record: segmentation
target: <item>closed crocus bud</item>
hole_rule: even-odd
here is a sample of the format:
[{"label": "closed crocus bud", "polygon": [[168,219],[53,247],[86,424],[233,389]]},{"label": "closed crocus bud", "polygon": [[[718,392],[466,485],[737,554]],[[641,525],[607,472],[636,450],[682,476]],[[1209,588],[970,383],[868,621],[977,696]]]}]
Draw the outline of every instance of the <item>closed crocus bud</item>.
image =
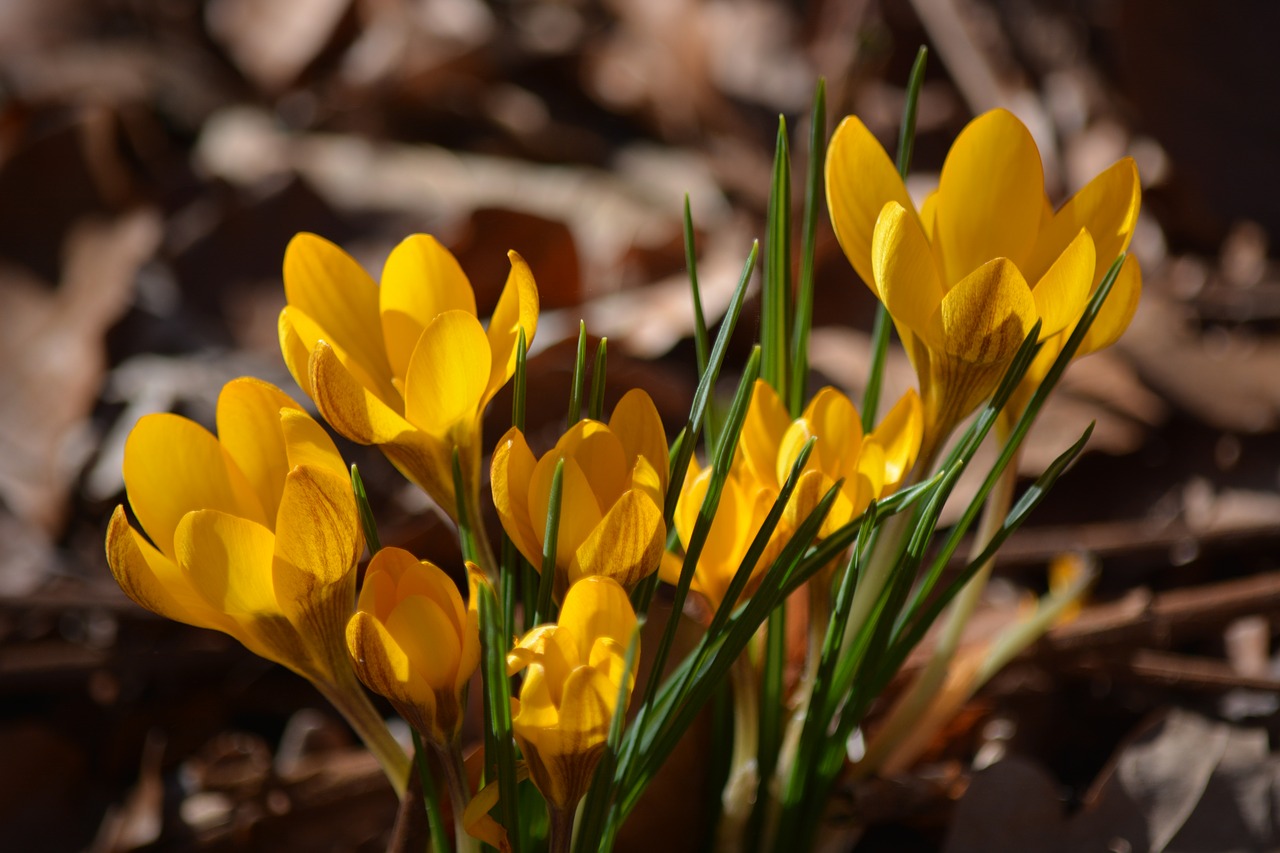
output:
[{"label": "closed crocus bud", "polygon": [[381,761],[396,787],[403,789],[408,766],[406,757],[390,737],[356,679],[347,656],[344,632],[354,605],[357,561],[363,547],[359,518],[345,464],[327,433],[281,390],[257,379],[240,378],[225,385],[217,404],[218,438],[193,421],[170,413],[142,417],[126,441],[123,470],[129,503],[142,530],[131,527],[123,505],[114,511],[105,545],[110,568],[124,592],[140,605],[170,619],[230,634],[255,653],[309,679],[346,715]]},{"label": "closed crocus bud", "polygon": [[662,513],[667,482],[668,446],[658,412],[646,392],[633,389],[620,400],[607,424],[585,418],[570,428],[547,454],[536,460],[520,430],[513,428],[499,441],[492,460],[492,487],[495,506],[507,534],[533,566],[540,570],[554,473],[558,462],[564,460],[556,556],[556,591],[560,595],[577,580],[590,576],[609,576],[629,590],[658,568],[667,535]]},{"label": "closed crocus bud", "polygon": [[387,547],[379,551],[369,563],[355,613],[346,627],[347,644],[358,676],[369,688],[390,700],[397,711],[429,741],[444,746],[456,740],[460,732],[467,685],[478,666],[480,653],[476,586],[483,576],[473,564],[468,564],[470,594],[466,607],[453,581],[440,568],[399,548]]},{"label": "closed crocus bud", "polygon": [[[826,160],[826,193],[835,233],[853,267],[889,311],[919,378],[924,414],[924,457],[931,458],[955,425],[993,392],[1027,334],[1040,321],[1039,341],[1061,346],[1114,259],[1129,246],[1140,205],[1140,187],[1134,161],[1126,158],[1107,168],[1055,212],[1045,194],[1042,163],[1035,143],[1025,126],[1006,110],[993,110],[974,119],[959,135],[945,160],[937,190],[917,210],[891,160],[867,128],[854,116],[844,120],[833,135]],[[1137,265],[1127,263],[1083,352],[1107,345],[1123,331],[1135,309],[1142,283]]]},{"label": "closed crocus bud", "polygon": [[[394,248],[383,269],[380,287],[345,251],[316,235],[303,233],[291,240],[283,263],[287,304],[278,321],[281,348],[290,372],[335,430],[357,443],[379,446],[391,462],[455,520],[464,512],[477,524],[479,499],[481,420],[486,404],[514,373],[520,331],[531,343],[538,323],[538,294],[531,271],[519,255],[510,251],[511,272],[486,330],[478,320],[473,288],[453,256],[430,235],[413,235]],[[472,507],[456,507],[452,460],[457,451],[463,478],[464,498]]]},{"label": "closed crocus bud", "polygon": [[[507,656],[509,676],[526,669],[518,701],[513,700],[512,729],[527,763],[532,780],[554,811],[571,813],[585,793],[603,751],[614,713],[625,713],[635,681],[634,668],[628,673],[624,658],[638,623],[626,591],[609,577],[591,576],[578,581],[568,591],[557,623],[539,626],[527,634]],[[616,707],[625,680],[622,708]]]}]

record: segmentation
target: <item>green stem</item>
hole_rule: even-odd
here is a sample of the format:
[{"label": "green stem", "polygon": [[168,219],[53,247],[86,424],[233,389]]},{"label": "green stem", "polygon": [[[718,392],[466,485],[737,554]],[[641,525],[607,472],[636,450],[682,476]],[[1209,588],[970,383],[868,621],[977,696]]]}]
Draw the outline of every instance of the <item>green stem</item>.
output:
[{"label": "green stem", "polygon": [[343,716],[356,732],[369,750],[377,759],[398,797],[404,797],[411,765],[409,757],[391,735],[382,718],[368,698],[363,687],[350,668],[335,673],[335,683],[326,683],[318,680],[313,682],[317,688]]},{"label": "green stem", "polygon": [[415,750],[413,761],[417,768],[427,815],[432,848],[435,851],[448,851],[448,841],[444,831],[444,821],[440,807],[434,779],[427,756],[423,738],[419,732],[411,727],[411,731]]}]

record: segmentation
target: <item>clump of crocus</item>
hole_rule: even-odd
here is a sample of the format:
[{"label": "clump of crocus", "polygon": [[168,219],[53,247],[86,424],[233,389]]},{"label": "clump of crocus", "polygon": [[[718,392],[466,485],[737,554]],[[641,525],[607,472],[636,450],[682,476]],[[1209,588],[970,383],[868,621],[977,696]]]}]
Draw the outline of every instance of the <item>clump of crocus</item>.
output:
[{"label": "clump of crocus", "polygon": [[[737,450],[690,587],[717,609],[804,446],[813,437],[816,441],[783,516],[755,566],[743,594],[750,596],[774,558],[826,491],[843,479],[843,484],[817,536],[825,537],[861,514],[871,501],[893,493],[912,470],[920,445],[922,424],[920,400],[914,391],[908,391],[873,431],[864,435],[858,411],[845,395],[829,387],[819,390],[800,417],[791,421],[779,396],[767,382],[756,381]],[[687,548],[714,470],[710,467],[703,469],[693,459],[677,504],[674,522],[682,545]],[[662,566],[663,579],[675,585],[680,574],[680,561],[669,558]]]},{"label": "clump of crocus", "polygon": [[[287,305],[278,319],[281,348],[292,375],[336,430],[355,442],[378,446],[405,476],[425,490],[455,521],[465,517],[478,526],[482,412],[489,401],[514,373],[520,332],[531,343],[538,323],[538,294],[532,274],[520,255],[510,251],[511,271],[487,330],[477,320],[474,291],[454,257],[430,235],[413,235],[399,244],[387,259],[380,288],[348,254],[323,238],[303,233],[291,240],[283,263]],[[453,458],[457,453],[467,507],[456,507]]]},{"label": "clump of crocus", "polygon": [[445,572],[429,561],[421,561],[403,549],[388,547],[379,551],[369,563],[354,615],[347,625],[346,638],[357,674],[368,687],[391,701],[396,710],[429,741],[443,748],[457,741],[460,733],[466,688],[479,663],[480,649],[476,584],[481,581],[479,570],[469,563],[470,595],[466,606],[453,582]]},{"label": "clump of crocus", "polygon": [[255,653],[311,680],[354,726],[380,760],[398,790],[403,790],[409,764],[361,689],[349,662],[344,635],[355,602],[356,564],[364,545],[356,505],[343,460],[326,432],[280,389],[256,379],[241,378],[228,383],[220,393],[217,409],[218,438],[190,420],[170,413],[142,417],[126,441],[123,470],[129,503],[142,529],[131,528],[123,505],[113,513],[106,539],[108,563],[121,588],[137,603],[169,619],[230,634]]},{"label": "clump of crocus", "polygon": [[[889,156],[858,118],[845,118],[832,137],[825,166],[828,206],[839,242],[856,271],[888,309],[919,378],[924,407],[925,457],[931,457],[957,423],[992,393],[1026,336],[1039,320],[1042,343],[1068,335],[1109,265],[1128,245],[1137,219],[1140,191],[1135,165],[1127,158],[1108,168],[1055,212],[1047,199],[1039,151],[1026,127],[1006,110],[995,110],[979,116],[962,131],[945,160],[938,189],[917,210]],[[1128,324],[1141,287],[1137,267],[1126,265],[1091,347],[1108,344]]]},{"label": "clump of crocus", "polygon": [[543,549],[554,474],[558,463],[563,460],[562,487],[556,546],[556,591],[561,596],[575,581],[588,576],[608,576],[629,590],[657,569],[665,545],[666,529],[662,514],[667,481],[668,447],[659,414],[647,393],[635,388],[618,402],[607,424],[587,418],[574,424],[542,458],[536,459],[521,432],[514,427],[499,441],[492,460],[492,487],[495,506],[506,531],[521,553],[540,571],[543,559]]},{"label": "clump of crocus", "polygon": [[[525,635],[508,655],[508,675],[526,670],[518,701],[513,701],[512,730],[528,765],[530,777],[548,803],[553,815],[553,832],[570,832],[573,811],[587,790],[604,749],[613,714],[625,712],[635,680],[634,670],[626,667],[626,654],[638,623],[625,589],[610,577],[592,576],[580,580],[568,590],[556,624],[540,625]],[[622,693],[622,708],[617,707]]]}]

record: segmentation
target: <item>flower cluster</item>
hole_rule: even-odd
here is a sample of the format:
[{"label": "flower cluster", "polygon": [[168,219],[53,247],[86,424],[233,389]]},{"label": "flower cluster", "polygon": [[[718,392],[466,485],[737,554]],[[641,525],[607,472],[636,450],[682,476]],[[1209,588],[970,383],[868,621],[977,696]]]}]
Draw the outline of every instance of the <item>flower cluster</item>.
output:
[{"label": "flower cluster", "polygon": [[[948,478],[931,477],[939,450],[962,419],[989,399],[1034,328],[1041,348],[1000,415],[1005,436],[1030,405],[1134,230],[1141,196],[1133,162],[1116,163],[1055,211],[1046,197],[1039,153],[1025,126],[999,109],[978,117],[961,133],[943,165],[938,189],[917,207],[884,150],[857,118],[845,119],[832,137],[825,172],[827,202],[840,246],[896,326],[919,379],[870,429],[846,393],[824,386],[807,403],[748,371],[739,387],[732,432],[718,437],[721,470],[693,455],[701,414],[673,444],[652,398],[638,388],[623,394],[608,419],[572,419],[551,448],[514,427],[490,446],[481,427],[487,405],[523,364],[538,323],[538,292],[528,265],[512,250],[507,281],[485,327],[470,283],[453,256],[430,235],[411,235],[391,251],[378,284],[341,248],[315,235],[299,234],[285,251],[279,335],[284,363],[335,432],[379,449],[456,523],[466,565],[442,567],[398,547],[381,548],[367,507],[329,433],[281,389],[248,377],[227,383],[217,403],[217,435],[176,414],[148,415],[135,425],[123,455],[128,505],[115,510],[105,539],[110,570],[132,600],[168,618],[224,633],[313,682],[351,722],[403,794],[410,765],[363,691],[380,693],[439,756],[453,800],[458,848],[471,849],[469,830],[500,847],[519,820],[516,781],[528,777],[548,803],[552,850],[569,850],[574,812],[586,796],[590,845],[607,836],[601,822],[621,820],[682,731],[731,669],[736,733],[722,839],[740,839],[756,796],[774,797],[827,737],[836,744],[812,765],[827,774],[842,765],[854,702],[843,702],[863,663],[860,651],[821,642],[839,556],[868,559],[845,597],[846,647],[881,606],[906,599],[922,548],[904,557],[912,517],[902,507]],[[763,625],[723,606],[751,553],[756,556],[741,595],[776,611],[807,580],[813,609],[807,676],[790,697],[776,695],[787,644],[779,632],[768,635],[777,708],[762,714],[760,658],[747,650]],[[676,587],[676,610],[690,589],[719,614],[694,654],[666,672],[677,623],[669,623],[653,657],[656,682],[637,689],[640,625],[660,579]],[[1126,257],[1074,357],[1108,346],[1124,331],[1136,309],[1142,278],[1136,262]],[[487,788],[473,792],[461,753],[468,692],[479,670],[486,700]],[[756,816],[782,839],[803,821],[805,796],[762,804]],[[505,536],[498,561],[484,528],[482,463],[491,447],[490,493]],[[758,779],[754,751],[765,719],[791,728],[773,733],[776,779]],[[610,754],[635,690],[642,697],[625,748]],[[853,533],[877,525],[886,500],[900,515],[852,550]],[[821,707],[807,708],[820,652],[827,668]],[[1001,523],[1013,490],[1012,474],[992,504]],[[890,644],[909,635],[905,621],[873,636]],[[934,490],[933,513],[918,528],[931,530],[948,493]],[[510,826],[500,827],[488,813],[501,796]],[[919,688],[899,705],[926,708],[927,689]],[[909,732],[914,718],[905,712],[885,732]],[[368,537],[370,556],[359,590],[356,576]],[[703,382],[703,400],[713,390],[718,363]]]}]

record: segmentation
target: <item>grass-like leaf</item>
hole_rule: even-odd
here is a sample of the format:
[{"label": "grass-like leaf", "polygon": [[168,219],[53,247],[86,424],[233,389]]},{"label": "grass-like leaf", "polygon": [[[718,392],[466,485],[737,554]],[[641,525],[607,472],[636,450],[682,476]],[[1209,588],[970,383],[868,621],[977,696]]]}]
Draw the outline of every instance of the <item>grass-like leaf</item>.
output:
[{"label": "grass-like leaf", "polygon": [[564,459],[559,459],[556,464],[551,484],[544,538],[542,561],[538,589],[537,601],[533,617],[528,625],[533,626],[552,621],[553,593],[555,580],[559,522],[562,509]]},{"label": "grass-like leaf", "polygon": [[509,642],[493,589],[488,583],[478,583],[477,588],[479,596],[479,614],[481,630],[481,656],[485,729],[485,751],[486,777],[497,779],[499,786],[499,821],[505,828],[514,853],[519,853],[522,838],[515,766],[515,748],[511,732],[511,711],[508,678],[506,672],[506,657]]},{"label": "grass-like leaf", "polygon": [[603,421],[603,409],[607,370],[607,337],[602,337],[598,343],[592,373],[592,387],[588,411],[588,417],[598,421]]},{"label": "grass-like leaf", "polygon": [[779,394],[783,400],[787,401],[787,361],[790,354],[788,339],[793,313],[790,270],[791,214],[790,159],[785,118],[780,115],[776,141],[772,181],[767,211],[765,264],[761,303],[761,326],[760,341],[763,354],[761,375]]},{"label": "grass-like leaf", "polygon": [[586,350],[587,338],[585,326],[585,321],[580,320],[576,354],[572,379],[571,394],[567,418],[567,426],[571,427],[581,419],[585,385],[586,363]]},{"label": "grass-like leaf", "polygon": [[801,255],[790,344],[790,372],[787,401],[792,418],[797,418],[802,413],[808,384],[808,348],[812,321],[816,232],[820,201],[823,196],[822,178],[827,144],[825,80],[820,78],[816,86],[810,121],[810,132],[801,236]]}]

